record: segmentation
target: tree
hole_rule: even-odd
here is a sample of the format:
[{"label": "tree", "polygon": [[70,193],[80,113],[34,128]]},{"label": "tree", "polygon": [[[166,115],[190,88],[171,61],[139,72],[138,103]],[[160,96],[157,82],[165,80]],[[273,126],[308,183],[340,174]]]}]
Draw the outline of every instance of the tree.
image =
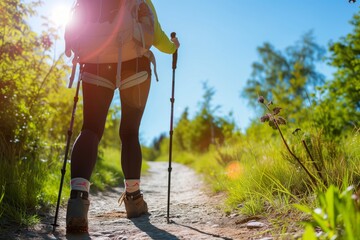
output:
[{"label": "tree", "polygon": [[176,146],[181,150],[204,152],[208,149],[211,144],[223,144],[226,138],[231,136],[235,127],[234,121],[231,120],[232,113],[228,115],[230,119],[224,117],[216,116],[216,112],[220,109],[220,105],[212,106],[212,100],[215,93],[214,88],[208,86],[208,82],[204,82],[203,85],[204,92],[202,101],[200,103],[200,109],[195,115],[193,119],[189,119],[187,107],[176,125],[174,132],[174,141]]},{"label": "tree", "polygon": [[315,43],[312,32],[308,32],[294,45],[286,48],[285,52],[278,51],[269,43],[263,43],[265,44],[257,49],[260,57],[260,61],[253,63],[252,68],[253,68],[251,76],[248,80],[245,88],[242,93],[242,96],[248,99],[251,106],[257,109],[257,101],[258,96],[263,96],[267,99],[272,100],[277,103],[282,105],[286,110],[290,120],[300,120],[308,118],[303,111],[304,103],[308,97],[308,92],[315,91],[316,87],[323,86],[325,77],[316,71],[316,63],[320,61],[325,55],[325,50]]},{"label": "tree", "polygon": [[41,144],[47,141],[39,141],[43,137],[47,137],[49,129],[45,129],[49,122],[53,122],[51,131],[64,126],[64,117],[59,114],[68,109],[71,105],[71,101],[65,101],[67,94],[63,94],[64,79],[68,73],[69,68],[64,62],[62,56],[53,60],[51,49],[54,41],[58,38],[56,29],[49,26],[39,35],[31,30],[25,20],[29,17],[35,14],[34,8],[40,5],[40,1],[34,2],[29,4],[25,4],[18,0],[7,0],[0,3],[1,10],[0,33],[0,80],[0,133],[2,144],[5,148],[16,149],[17,154],[21,157],[30,157],[26,155],[36,155]]},{"label": "tree", "polygon": [[318,116],[317,121],[323,124],[327,133],[331,133],[333,135],[340,135],[345,129],[350,128],[359,127],[360,111],[360,29],[360,13],[357,13],[350,22],[353,27],[353,31],[340,39],[338,42],[331,43],[329,48],[331,55],[329,59],[329,64],[337,69],[333,76],[334,78],[325,85],[322,89],[325,94],[317,113]]},{"label": "tree", "polygon": [[174,146],[180,150],[192,149],[191,148],[190,140],[191,130],[190,132],[191,126],[190,128],[191,121],[189,118],[189,110],[187,106],[184,111],[181,115],[177,123],[175,128],[173,138],[174,136]]},{"label": "tree", "polygon": [[[63,151],[63,145],[70,116],[72,104],[71,92],[64,87],[66,77],[69,73],[69,68],[65,63],[62,56],[54,59],[52,50],[54,41],[58,38],[57,29],[48,24],[42,33],[35,33],[25,21],[36,13],[34,9],[40,5],[41,1],[31,2],[26,4],[19,0],[5,0],[0,2],[0,186],[2,190],[3,198],[0,208],[4,210],[2,216],[18,223],[26,223],[25,213],[33,214],[38,208],[45,194],[51,195],[45,185],[45,181],[51,181],[53,172],[51,167],[58,167],[57,163]],[[21,215],[21,219],[16,217]]]}]

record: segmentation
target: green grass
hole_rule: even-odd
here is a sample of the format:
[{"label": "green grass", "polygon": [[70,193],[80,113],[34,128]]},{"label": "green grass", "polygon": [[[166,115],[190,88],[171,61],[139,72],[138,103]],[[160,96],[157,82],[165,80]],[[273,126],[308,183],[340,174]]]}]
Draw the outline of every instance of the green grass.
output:
[{"label": "green grass", "polygon": [[[63,156],[54,154],[51,158],[39,160],[30,159],[26,160],[17,160],[14,155],[12,159],[1,159],[0,164],[0,222],[6,221],[25,226],[33,225],[39,221],[38,211],[53,211],[57,202],[58,193],[60,185],[61,174],[61,170],[63,162]],[[100,191],[104,190],[108,187],[122,186],[124,177],[121,169],[120,158],[120,151],[113,148],[106,148],[101,151],[93,173],[91,179],[92,187],[92,191]],[[69,181],[70,183],[70,164],[68,160],[63,186],[61,204],[65,204],[70,192]],[[142,172],[145,173],[149,167],[145,160],[142,167]]]},{"label": "green grass", "polygon": [[[1,186],[0,201],[0,206],[3,206],[1,205],[5,194],[5,186],[3,185]],[[0,214],[0,219],[4,211],[1,207]]]},{"label": "green grass", "polygon": [[[354,193],[354,187],[348,187],[345,191],[341,192],[338,188],[333,185],[331,185],[326,192],[320,192],[317,197],[319,206],[317,209],[312,209],[305,205],[297,205],[296,207],[312,216],[311,217],[311,221],[306,222],[307,227],[306,232],[303,237],[303,239],[343,239],[356,240],[360,235],[360,231],[359,227],[360,221],[360,216],[358,194]],[[314,235],[317,231],[314,230],[319,227],[321,231],[318,237],[308,238],[308,234]]]},{"label": "green grass", "polygon": [[[120,150],[110,147],[101,150],[99,154],[98,159],[91,177],[91,189],[94,191],[104,191],[108,187],[112,187],[123,186],[124,176],[121,167],[121,163]],[[143,161],[142,168],[142,173],[145,173],[148,169],[148,165],[146,161]]]},{"label": "green grass", "polygon": [[123,181],[124,177],[121,169],[120,158],[120,151],[116,149],[112,148],[106,148],[101,150],[94,170],[91,177],[91,189],[96,190],[105,190],[106,187],[110,187],[119,186]]},{"label": "green grass", "polygon": [[47,170],[45,164],[39,161],[23,161],[25,160],[14,163],[9,163],[9,161],[1,161],[0,166],[0,184],[2,187],[2,201],[0,202],[1,210],[1,219],[7,219],[20,225],[27,225],[32,224],[38,220],[36,214],[39,209],[39,196],[43,187],[42,185],[46,178],[46,174],[44,174]]},{"label": "green grass", "polygon": [[[92,189],[96,190],[100,190],[102,191],[106,189],[106,187],[110,187],[123,186],[124,175],[121,168],[120,157],[120,150],[113,148],[104,148],[101,152],[92,175],[91,180],[92,186],[91,184]],[[142,168],[142,173],[145,173],[149,167],[146,161],[143,161]]]},{"label": "green grass", "polygon": [[[314,185],[306,173],[288,154],[280,139],[275,134],[268,137],[257,138],[247,137],[224,146],[217,147],[213,146],[205,153],[174,152],[174,160],[188,165],[205,176],[215,192],[224,191],[227,196],[225,211],[237,212],[247,215],[261,215],[269,218],[271,222],[276,223],[274,229],[279,233],[301,227],[299,222],[307,217],[304,213],[295,208],[293,204],[304,204],[312,208],[316,207],[316,195],[318,191],[325,191],[326,187],[320,184]],[[314,132],[309,135],[308,143],[312,156],[321,167],[321,171],[327,182],[339,186],[342,190],[352,183],[359,187],[360,181],[360,142],[359,131],[337,142],[322,137],[321,133]],[[303,146],[292,138],[289,143],[294,151],[305,160],[305,164],[316,174]]]}]

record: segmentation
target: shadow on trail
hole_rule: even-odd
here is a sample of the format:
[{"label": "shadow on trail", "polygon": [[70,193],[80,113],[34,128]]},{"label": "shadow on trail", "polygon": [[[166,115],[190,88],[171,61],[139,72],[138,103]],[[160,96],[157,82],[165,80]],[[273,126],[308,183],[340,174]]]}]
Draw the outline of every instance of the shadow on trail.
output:
[{"label": "shadow on trail", "polygon": [[179,238],[172,234],[164,230],[158,228],[151,224],[150,221],[149,216],[151,215],[147,215],[140,218],[138,218],[130,219],[137,228],[138,228],[145,233],[152,239],[160,239],[179,240]]},{"label": "shadow on trail", "polygon": [[194,227],[188,226],[183,224],[177,223],[176,222],[171,220],[171,224],[173,224],[183,227],[187,228],[200,233],[205,235],[209,235],[207,236],[211,237],[227,240],[233,240],[233,238],[225,237],[221,236],[217,234],[208,233],[200,230]]},{"label": "shadow on trail", "polygon": [[89,234],[87,233],[82,233],[77,234],[66,234],[66,239],[69,240],[91,240],[91,238]]}]

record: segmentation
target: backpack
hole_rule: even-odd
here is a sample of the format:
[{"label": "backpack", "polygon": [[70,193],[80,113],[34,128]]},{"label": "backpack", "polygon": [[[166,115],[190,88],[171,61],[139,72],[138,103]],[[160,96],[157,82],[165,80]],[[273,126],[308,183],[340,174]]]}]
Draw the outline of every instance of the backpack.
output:
[{"label": "backpack", "polygon": [[65,39],[74,53],[74,63],[118,63],[117,76],[117,87],[120,82],[121,62],[126,61],[149,54],[149,50],[153,43],[154,35],[154,15],[151,9],[144,0],[77,0],[72,10],[72,17],[65,30]]}]

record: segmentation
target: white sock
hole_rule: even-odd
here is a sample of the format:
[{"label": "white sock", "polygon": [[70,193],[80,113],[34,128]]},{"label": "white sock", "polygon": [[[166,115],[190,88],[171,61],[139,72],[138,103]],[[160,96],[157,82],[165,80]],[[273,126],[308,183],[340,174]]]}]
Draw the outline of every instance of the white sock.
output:
[{"label": "white sock", "polygon": [[89,192],[90,188],[90,183],[87,179],[81,178],[72,178],[70,183],[71,187],[71,190],[77,190],[82,191]]},{"label": "white sock", "polygon": [[140,179],[126,179],[124,180],[125,190],[126,192],[131,193],[139,190],[140,188]]}]

